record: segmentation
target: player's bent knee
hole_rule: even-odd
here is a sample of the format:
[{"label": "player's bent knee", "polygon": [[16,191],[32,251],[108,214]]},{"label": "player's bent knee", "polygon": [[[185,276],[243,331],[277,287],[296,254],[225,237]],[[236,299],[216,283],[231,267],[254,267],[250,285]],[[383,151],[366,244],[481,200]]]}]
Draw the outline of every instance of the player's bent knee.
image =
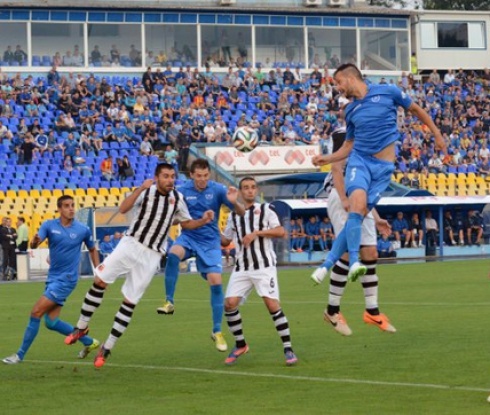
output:
[{"label": "player's bent knee", "polygon": [[173,255],[177,256],[179,259],[179,261],[183,259],[185,255],[185,248],[179,245],[173,245],[171,248],[168,256]]},{"label": "player's bent knee", "polygon": [[58,320],[58,318],[52,319],[46,314],[44,317],[45,326],[50,330],[54,330],[54,328]]},{"label": "player's bent knee", "polygon": [[360,254],[362,260],[367,261],[376,261],[378,258],[377,246],[365,246],[361,247]]},{"label": "player's bent knee", "polygon": [[224,308],[226,312],[229,312],[235,310],[238,306],[240,302],[240,298],[238,297],[227,297],[229,298],[225,298],[224,304]]}]

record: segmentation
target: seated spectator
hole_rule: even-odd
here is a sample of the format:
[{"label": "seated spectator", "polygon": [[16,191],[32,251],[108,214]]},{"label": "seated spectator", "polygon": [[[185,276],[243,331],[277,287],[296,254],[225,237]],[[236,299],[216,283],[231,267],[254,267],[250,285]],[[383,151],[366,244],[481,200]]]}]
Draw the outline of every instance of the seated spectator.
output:
[{"label": "seated spectator", "polygon": [[451,212],[447,210],[444,214],[444,220],[443,224],[444,228],[444,240],[446,244],[451,245],[456,245],[455,236],[454,238],[454,233],[456,230],[456,224],[452,217]]},{"label": "seated spectator", "polygon": [[73,167],[79,171],[81,172],[86,171],[91,173],[93,169],[86,164],[86,160],[81,154],[81,150],[82,149],[78,148],[75,151],[75,155],[73,158]]},{"label": "seated spectator", "polygon": [[116,231],[112,237],[111,238],[112,243],[115,249],[117,246],[122,238],[123,234],[120,232]]},{"label": "seated spectator", "polygon": [[15,59],[14,56],[14,52],[12,49],[11,45],[8,45],[3,55],[3,61],[8,62],[9,66]]},{"label": "seated spectator", "polygon": [[325,250],[325,246],[322,238],[320,232],[320,227],[318,222],[316,216],[312,216],[306,224],[304,229],[306,236],[307,241],[308,239],[309,252],[313,252],[315,242],[319,242],[320,247],[323,252]]},{"label": "seated spectator", "polygon": [[149,156],[153,154],[153,148],[149,140],[149,138],[146,134],[140,146],[140,154],[144,155]]},{"label": "seated spectator", "polygon": [[431,247],[435,246],[437,245],[438,235],[439,230],[438,227],[437,223],[435,219],[433,219],[431,211],[427,211],[426,214],[425,224],[427,239],[427,245]]},{"label": "seated spectator", "polygon": [[417,247],[417,241],[418,243],[418,247],[423,247],[424,231],[422,225],[419,218],[419,214],[417,213],[413,213],[412,216],[410,223],[412,246],[413,247]]},{"label": "seated spectator", "polygon": [[335,237],[332,224],[329,217],[325,216],[320,224],[320,232],[324,245],[325,249],[323,250],[331,249]]},{"label": "seated spectator", "polygon": [[378,257],[381,258],[395,258],[397,257],[397,253],[396,253],[392,244],[388,239],[388,235],[386,234],[382,234],[378,240],[377,245]]},{"label": "seated spectator", "polygon": [[114,244],[111,240],[111,235],[107,234],[106,233],[103,238],[99,245],[99,251],[103,258],[107,257],[108,255],[112,253],[115,248]]},{"label": "seated spectator", "polygon": [[[398,212],[395,220],[393,221],[392,228],[395,238],[395,250],[403,247],[409,247],[411,239],[412,234],[409,228],[408,221],[404,217],[403,212]],[[404,241],[404,245],[402,245],[402,240]]]},{"label": "seated spectator", "polygon": [[71,156],[67,155],[65,155],[63,165],[64,170],[71,173],[73,170],[73,164]]},{"label": "seated spectator", "polygon": [[111,155],[109,155],[101,162],[100,167],[101,173],[104,178],[109,181],[114,179],[113,161]]},{"label": "seated spectator", "polygon": [[400,180],[400,184],[401,184],[408,187],[410,186],[410,183],[411,181],[408,175],[408,173],[406,170],[403,174],[402,178]]},{"label": "seated spectator", "polygon": [[480,246],[481,240],[483,233],[483,220],[479,212],[475,211],[468,211],[468,217],[466,225],[467,238],[467,242],[470,246],[474,244],[477,246]]}]

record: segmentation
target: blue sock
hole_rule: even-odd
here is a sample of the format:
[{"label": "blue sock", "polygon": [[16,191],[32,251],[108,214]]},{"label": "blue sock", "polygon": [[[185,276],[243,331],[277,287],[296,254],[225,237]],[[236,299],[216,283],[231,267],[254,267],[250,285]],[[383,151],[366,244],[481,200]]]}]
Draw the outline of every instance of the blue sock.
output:
[{"label": "blue sock", "polygon": [[361,229],[363,218],[362,214],[354,213],[349,213],[347,223],[346,221],[345,230],[347,234],[347,241],[349,256],[349,264],[351,267],[354,263],[359,261],[359,254],[361,239]]},{"label": "blue sock", "polygon": [[29,324],[27,325],[22,343],[17,353],[17,354],[22,361],[25,355],[36,337],[38,333],[40,325],[40,319],[31,316],[29,320]]},{"label": "blue sock", "polygon": [[176,254],[170,253],[167,257],[167,261],[165,271],[165,278],[166,300],[174,303],[174,296],[177,282],[179,274],[179,269],[180,259]]},{"label": "blue sock", "polygon": [[347,250],[347,245],[346,232],[344,228],[335,239],[333,242],[332,248],[329,252],[325,261],[322,265],[330,271],[334,265]]},{"label": "blue sock", "polygon": [[213,329],[213,333],[221,332],[221,325],[224,309],[224,297],[222,289],[222,284],[217,284],[219,285],[214,285],[210,286],[211,292],[211,303],[212,311]]},{"label": "blue sock", "polygon": [[[55,331],[66,336],[74,331],[74,327],[70,324],[57,318],[52,321],[49,316],[45,314],[44,320],[45,318],[45,324],[48,329]],[[93,339],[89,336],[84,336],[78,340],[85,346],[89,346],[93,343]]]}]

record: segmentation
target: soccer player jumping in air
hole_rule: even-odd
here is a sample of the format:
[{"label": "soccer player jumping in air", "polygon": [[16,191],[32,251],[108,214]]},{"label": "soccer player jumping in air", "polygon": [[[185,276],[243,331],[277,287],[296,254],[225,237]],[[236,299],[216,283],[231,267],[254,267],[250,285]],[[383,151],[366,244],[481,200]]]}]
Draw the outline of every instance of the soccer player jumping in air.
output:
[{"label": "soccer player jumping in air", "polygon": [[395,152],[395,142],[400,138],[397,126],[397,107],[401,106],[418,117],[433,133],[435,141],[435,149],[446,153],[446,145],[440,132],[429,115],[407,95],[396,87],[388,85],[366,85],[359,70],[354,64],[343,64],[335,71],[334,78],[339,92],[353,101],[347,105],[345,113],[347,129],[346,140],[338,151],[329,155],[318,155],[312,158],[313,164],[320,166],[340,161],[348,157],[345,179],[345,186],[349,199],[349,215],[345,227],[337,237],[324,263],[312,275],[313,280],[323,280],[328,272],[345,252],[349,252],[349,267],[348,280],[353,281],[366,274],[367,268],[359,262],[359,253],[361,237],[361,225],[365,216],[378,202],[381,194],[389,185],[394,168]]}]

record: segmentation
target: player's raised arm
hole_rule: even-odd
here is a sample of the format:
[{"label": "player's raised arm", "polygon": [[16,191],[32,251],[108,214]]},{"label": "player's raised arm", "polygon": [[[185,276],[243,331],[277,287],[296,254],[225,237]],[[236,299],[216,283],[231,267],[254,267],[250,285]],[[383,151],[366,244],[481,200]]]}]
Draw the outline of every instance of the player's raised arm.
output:
[{"label": "player's raised arm", "polygon": [[142,185],[135,190],[127,197],[125,199],[121,204],[119,208],[119,212],[123,214],[126,213],[131,210],[139,196],[147,189],[150,188],[154,181],[153,179],[148,179],[144,181]]},{"label": "player's raised arm", "polygon": [[239,216],[243,216],[245,213],[245,209],[243,205],[238,201],[238,195],[239,193],[237,188],[233,187],[229,187],[226,196],[228,200],[233,206],[234,210]]}]

